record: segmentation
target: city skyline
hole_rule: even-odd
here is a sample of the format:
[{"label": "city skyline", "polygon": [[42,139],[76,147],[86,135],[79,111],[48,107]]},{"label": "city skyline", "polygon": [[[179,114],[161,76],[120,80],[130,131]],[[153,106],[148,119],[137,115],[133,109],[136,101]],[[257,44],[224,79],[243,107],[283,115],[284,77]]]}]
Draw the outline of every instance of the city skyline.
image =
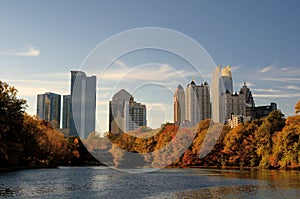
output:
[{"label": "city skyline", "polygon": [[[88,4],[81,2],[75,2],[71,8],[67,2],[41,3],[36,1],[16,3],[9,1],[3,3],[0,9],[0,20],[2,28],[0,35],[1,46],[0,53],[1,80],[15,86],[19,91],[18,96],[27,100],[29,106],[26,111],[33,116],[36,112],[36,95],[49,91],[63,95],[69,94],[69,70],[81,70],[83,61],[94,47],[114,34],[134,28],[151,27],[163,27],[175,30],[187,35],[202,45],[213,59],[216,64],[231,65],[234,72],[233,78],[235,79],[234,92],[238,91],[245,81],[250,88],[257,106],[269,104],[272,100],[278,104],[278,108],[287,116],[294,114],[294,106],[300,97],[299,90],[300,74],[298,53],[300,49],[298,36],[300,32],[298,10],[299,2],[295,1],[288,3],[277,1],[269,2],[243,2],[235,1],[231,4],[226,2],[206,2],[192,1],[180,4],[169,1],[135,2],[135,7],[130,6],[123,2],[92,2]],[[139,73],[135,76],[131,75],[127,76],[128,82],[122,82],[124,87],[129,87],[128,91],[134,95],[137,100],[145,102],[153,120],[148,123],[154,127],[165,121],[173,121],[173,95],[170,91],[174,91],[178,83],[185,85],[194,78],[196,82],[211,82],[211,73],[205,64],[197,66],[201,73],[202,77],[196,76],[188,63],[181,59],[163,52],[144,51],[128,55],[115,60],[111,65],[112,69],[103,78],[108,81],[127,73],[132,67],[147,63],[158,63],[144,73]],[[142,79],[163,80],[162,84],[170,86],[158,96],[148,96],[146,93],[154,89],[144,87],[145,90],[136,90],[129,84]],[[97,100],[98,115],[107,114],[107,102],[112,96],[111,91],[120,89],[110,85],[98,85],[102,88],[96,94],[104,96]],[[174,76],[174,70],[184,77],[187,81],[182,81]],[[105,121],[100,129],[104,131],[108,129]],[[121,13],[117,15],[110,14],[115,12]]]}]

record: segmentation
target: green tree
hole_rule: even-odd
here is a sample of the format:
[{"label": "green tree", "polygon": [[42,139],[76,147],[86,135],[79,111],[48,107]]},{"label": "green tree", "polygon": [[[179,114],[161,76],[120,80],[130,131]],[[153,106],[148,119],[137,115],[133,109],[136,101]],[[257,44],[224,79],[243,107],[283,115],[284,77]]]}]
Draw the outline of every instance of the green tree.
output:
[{"label": "green tree", "polygon": [[23,147],[22,148],[23,138],[20,134],[22,130],[23,120],[23,116],[26,106],[26,101],[22,99],[18,99],[16,95],[17,95],[17,90],[15,87],[11,86],[4,82],[0,81],[0,165],[2,166],[15,165],[19,163],[22,159]]},{"label": "green tree", "polygon": [[270,163],[270,156],[272,153],[272,144],[273,144],[272,140],[272,136],[273,136],[275,132],[280,132],[285,125],[285,121],[284,116],[280,111],[272,111],[267,118],[265,118],[262,124],[259,128],[255,136],[257,141],[257,153],[260,158],[261,158],[259,166],[262,168],[268,168],[271,166]]}]

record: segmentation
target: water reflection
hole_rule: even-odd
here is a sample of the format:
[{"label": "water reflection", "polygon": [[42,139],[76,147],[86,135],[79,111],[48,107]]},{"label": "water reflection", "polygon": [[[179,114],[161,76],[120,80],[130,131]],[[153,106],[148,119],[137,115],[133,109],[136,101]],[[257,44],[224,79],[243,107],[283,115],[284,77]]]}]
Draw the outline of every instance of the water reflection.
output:
[{"label": "water reflection", "polygon": [[59,169],[49,169],[31,170],[3,173],[0,174],[0,198],[57,198],[163,198],[297,198],[300,194],[300,175],[298,171],[241,170],[222,170],[200,169],[165,169],[152,172],[136,174],[132,173],[125,173],[104,167],[62,167]]}]

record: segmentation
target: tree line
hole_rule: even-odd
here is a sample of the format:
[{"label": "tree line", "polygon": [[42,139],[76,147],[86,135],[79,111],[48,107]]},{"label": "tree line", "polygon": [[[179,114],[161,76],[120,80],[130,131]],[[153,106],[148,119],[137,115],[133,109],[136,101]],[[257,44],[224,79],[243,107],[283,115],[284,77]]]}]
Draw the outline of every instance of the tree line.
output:
[{"label": "tree line", "polygon": [[[160,167],[166,164],[175,167],[197,167],[201,166],[236,167],[254,167],[274,169],[299,169],[300,165],[300,113],[300,99],[295,108],[295,115],[285,118],[280,111],[272,111],[267,118],[242,123],[232,129],[228,126],[213,122],[209,119],[202,121],[194,127],[181,127],[172,123],[163,124],[161,128],[155,130],[145,127],[141,127],[131,132],[116,134],[108,132],[102,139],[93,131],[86,140],[81,140],[77,137],[66,137],[60,132],[52,128],[50,123],[33,116],[29,116],[25,111],[27,106],[25,100],[17,98],[17,89],[0,80],[0,168],[16,166],[44,166],[67,165],[84,165],[92,163],[98,164],[96,159],[90,153],[106,150],[110,153],[113,162],[118,168],[133,162],[124,151],[132,152],[139,155],[139,166],[147,166]],[[204,151],[210,152],[200,159],[200,153]],[[211,133],[221,131],[220,135]],[[213,147],[209,148],[212,142]]]},{"label": "tree line", "polygon": [[[201,166],[206,167],[214,166],[223,167],[252,167],[274,169],[300,169],[300,115],[289,116],[286,120],[280,111],[273,111],[265,118],[248,122],[242,123],[231,130],[229,126],[215,123],[208,119],[200,122],[197,126],[191,128],[185,127],[181,128],[177,125],[170,123],[165,124],[156,132],[149,132],[155,135],[142,139],[143,130],[139,129],[129,133],[122,133],[117,135],[110,133],[107,135],[113,144],[110,151],[113,155],[115,164],[117,166],[127,165],[126,155],[123,150],[135,153],[140,153],[145,165],[160,166],[161,162],[167,162],[174,167],[197,167]],[[194,136],[191,144],[183,152],[178,150],[186,147],[189,136]],[[205,157],[200,158],[201,151],[210,151]],[[296,113],[299,113],[300,107],[300,100],[295,107]],[[164,153],[151,153],[154,151],[166,148]],[[177,134],[183,135],[180,139],[176,139]],[[213,143],[215,147],[209,148]],[[203,144],[204,140],[209,144]],[[221,130],[220,134],[213,132],[217,132]]]},{"label": "tree line", "polygon": [[74,165],[83,164],[89,161],[96,161],[87,151],[78,137],[71,137],[65,138],[62,133],[52,128],[50,123],[35,117],[29,116],[25,111],[27,106],[25,100],[17,98],[17,90],[15,87],[11,86],[4,82],[0,81],[0,168],[10,167],[41,166],[68,165]]}]

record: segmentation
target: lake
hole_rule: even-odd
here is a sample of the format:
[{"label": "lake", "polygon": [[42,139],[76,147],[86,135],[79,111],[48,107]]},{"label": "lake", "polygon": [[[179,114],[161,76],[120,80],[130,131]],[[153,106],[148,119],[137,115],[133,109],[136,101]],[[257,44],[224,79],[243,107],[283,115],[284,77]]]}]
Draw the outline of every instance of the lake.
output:
[{"label": "lake", "polygon": [[280,171],[258,170],[229,170],[207,169],[163,169],[151,172],[136,173],[131,173],[115,170],[105,167],[61,167],[56,169],[48,169],[26,170],[0,173],[0,198],[71,198],[147,198],[151,199],[162,198],[290,198],[299,198],[300,194],[300,171]]}]

